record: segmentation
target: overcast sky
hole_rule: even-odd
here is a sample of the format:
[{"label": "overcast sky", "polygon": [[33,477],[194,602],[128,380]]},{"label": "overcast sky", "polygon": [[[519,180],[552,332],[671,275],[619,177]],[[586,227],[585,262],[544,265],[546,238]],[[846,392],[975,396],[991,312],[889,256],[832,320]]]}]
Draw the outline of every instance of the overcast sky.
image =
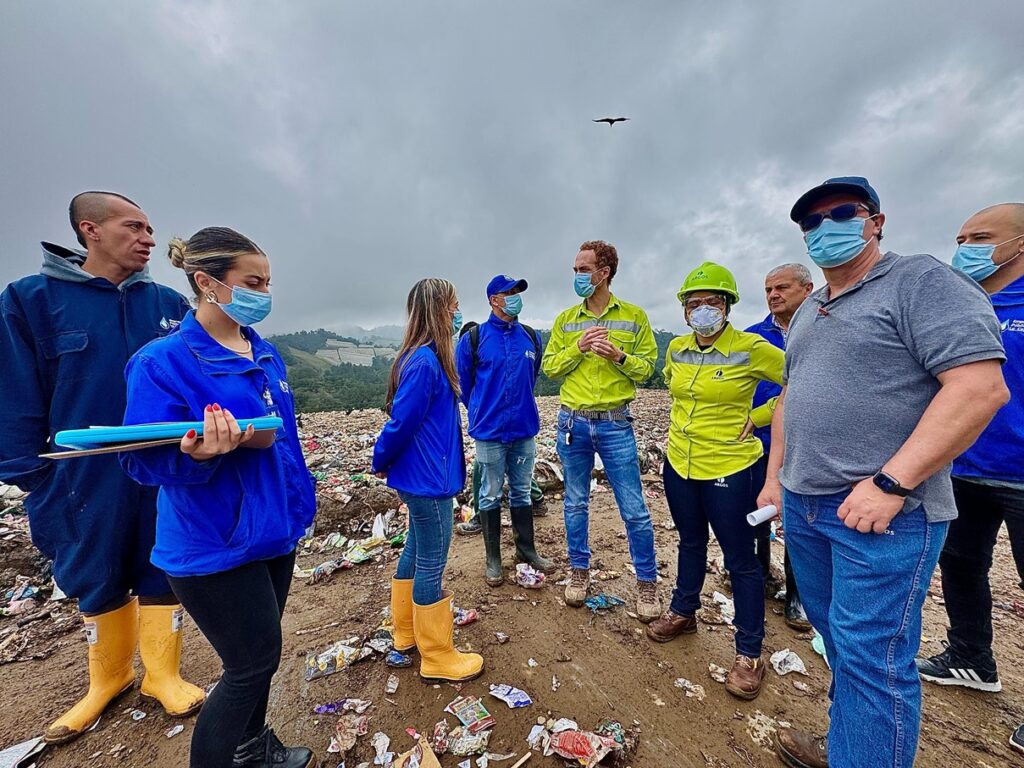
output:
[{"label": "overcast sky", "polygon": [[[153,275],[184,292],[188,284],[166,261],[166,239],[210,225],[232,226],[257,241],[271,257],[276,305],[263,332],[401,322],[408,288],[422,276],[443,276],[456,282],[467,319],[485,314],[484,285],[497,272],[528,278],[523,320],[547,328],[557,312],[573,303],[571,263],[582,240],[603,238],[617,245],[621,262],[612,290],[647,309],[655,326],[684,331],[675,293],[689,269],[710,258],[736,271],[742,297],[733,319],[744,325],[764,316],[763,275],[778,262],[808,261],[799,232],[787,214],[797,195],[830,175],[865,174],[877,188],[887,217],[885,245],[899,252],[930,252],[948,262],[960,224],[973,211],[993,203],[1024,199],[1024,3],[1004,0],[881,0],[846,4],[805,1],[659,2],[426,2],[137,2],[7,2],[0,3],[0,284],[39,269],[39,240],[75,244],[65,211],[72,195],[87,188],[116,190],[140,202],[156,229]],[[632,118],[611,128],[590,119],[609,115]]]}]

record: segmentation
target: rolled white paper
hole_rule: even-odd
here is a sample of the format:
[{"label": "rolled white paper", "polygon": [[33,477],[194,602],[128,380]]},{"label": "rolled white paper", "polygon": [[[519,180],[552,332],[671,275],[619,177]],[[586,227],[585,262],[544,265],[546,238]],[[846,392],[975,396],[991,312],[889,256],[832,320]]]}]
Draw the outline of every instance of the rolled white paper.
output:
[{"label": "rolled white paper", "polygon": [[746,518],[749,526],[756,526],[777,516],[778,512],[776,505],[768,505],[753,512],[748,514]]}]

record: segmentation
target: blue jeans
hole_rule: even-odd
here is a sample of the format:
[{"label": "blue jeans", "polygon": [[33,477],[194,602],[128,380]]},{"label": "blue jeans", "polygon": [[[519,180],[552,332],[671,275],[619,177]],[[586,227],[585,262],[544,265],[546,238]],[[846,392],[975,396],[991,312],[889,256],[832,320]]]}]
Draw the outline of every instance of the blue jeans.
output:
[{"label": "blue jeans", "polygon": [[431,498],[419,496],[399,491],[399,496],[409,509],[409,528],[404,548],[398,561],[396,579],[413,579],[413,602],[422,606],[432,605],[442,599],[441,580],[447,561],[453,527],[454,507],[452,498]]},{"label": "blue jeans", "polygon": [[760,462],[727,477],[711,480],[683,479],[666,460],[663,470],[666,498],[679,535],[677,578],[670,609],[678,615],[693,616],[701,606],[700,597],[705,581],[709,524],[722,549],[732,585],[735,606],[736,652],[753,659],[760,658],[764,634],[764,575],[755,551],[755,529],[746,522],[746,515],[756,507],[756,497],[764,483],[764,467]]},{"label": "blue jeans", "polygon": [[590,485],[595,453],[600,456],[625,526],[632,560],[639,580],[653,582],[657,580],[653,525],[643,497],[636,444],[631,419],[608,420],[590,420],[559,411],[557,422],[558,430],[557,448],[565,476],[564,515],[570,564],[571,568],[586,569],[590,568],[589,527],[589,505]]},{"label": "blue jeans", "polygon": [[922,507],[895,516],[886,534],[863,534],[846,527],[836,512],[848,494],[804,495],[784,491],[783,508],[787,545],[807,616],[823,638],[833,675],[830,693],[829,763],[846,768],[874,768],[878,766],[912,768],[917,748],[921,713],[921,686],[914,660],[920,644],[923,602],[945,538],[948,523],[928,523]]},{"label": "blue jeans", "polygon": [[479,503],[479,509],[488,511],[500,508],[501,501],[506,475],[509,483],[509,502],[511,508],[527,508],[532,506],[530,491],[536,452],[536,443],[534,437],[529,437],[507,443],[476,440],[476,458],[482,468],[482,478]]}]

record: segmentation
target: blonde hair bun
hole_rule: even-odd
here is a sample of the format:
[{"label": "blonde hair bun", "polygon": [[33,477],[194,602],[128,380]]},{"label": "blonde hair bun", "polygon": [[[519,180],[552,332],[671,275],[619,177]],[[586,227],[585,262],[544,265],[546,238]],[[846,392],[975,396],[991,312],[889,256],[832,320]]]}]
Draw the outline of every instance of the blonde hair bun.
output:
[{"label": "blonde hair bun", "polygon": [[168,244],[168,257],[173,267],[183,269],[186,263],[187,243],[179,237],[172,237]]}]

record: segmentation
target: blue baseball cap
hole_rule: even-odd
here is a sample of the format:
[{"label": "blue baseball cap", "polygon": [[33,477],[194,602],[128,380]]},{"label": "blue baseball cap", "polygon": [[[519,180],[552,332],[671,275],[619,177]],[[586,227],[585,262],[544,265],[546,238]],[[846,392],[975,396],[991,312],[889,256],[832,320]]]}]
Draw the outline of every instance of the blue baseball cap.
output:
[{"label": "blue baseball cap", "polygon": [[516,279],[506,275],[497,275],[488,283],[487,290],[487,297],[489,298],[496,294],[509,292],[513,290],[520,292],[525,291],[529,285],[525,279]]},{"label": "blue baseball cap", "polygon": [[872,203],[876,211],[880,209],[880,202],[877,194],[866,178],[857,176],[833,177],[806,192],[798,199],[791,209],[790,216],[792,221],[797,222],[806,217],[809,211],[821,198],[832,195],[844,193],[854,195],[866,203]]}]

